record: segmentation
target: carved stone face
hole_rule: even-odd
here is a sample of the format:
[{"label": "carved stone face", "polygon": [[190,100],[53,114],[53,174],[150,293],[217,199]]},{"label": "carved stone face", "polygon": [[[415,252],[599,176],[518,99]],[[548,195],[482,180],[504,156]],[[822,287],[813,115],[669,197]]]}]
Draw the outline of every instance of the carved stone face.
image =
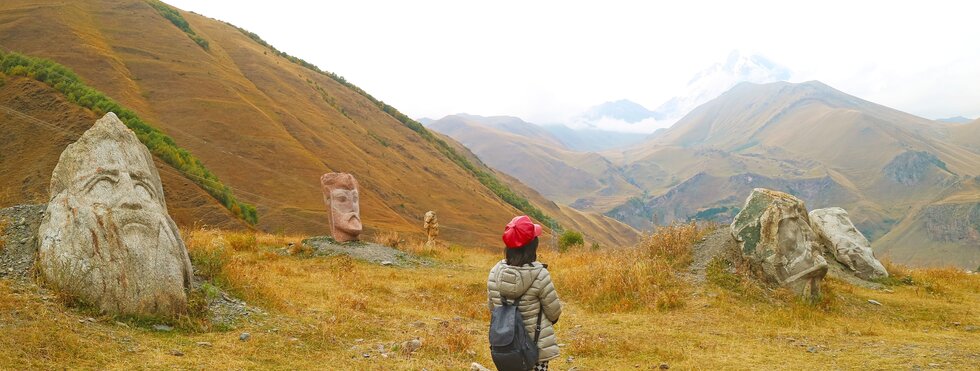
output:
[{"label": "carved stone face", "polygon": [[359,234],[362,230],[362,226],[359,213],[359,192],[355,189],[351,190],[345,189],[335,189],[331,191],[331,216],[334,228],[350,234]]},{"label": "carved stone face", "polygon": [[816,243],[816,236],[809,225],[804,209],[800,206],[777,201],[764,213],[761,221],[764,228],[771,228],[762,234],[763,243],[773,250],[773,262],[777,269],[777,274],[782,281],[788,283],[804,278],[818,270],[826,270],[825,260],[818,255],[819,247]]},{"label": "carved stone face", "polygon": [[190,285],[191,269],[187,253],[176,226],[167,213],[161,182],[148,151],[117,118],[106,116],[63,153],[52,177],[52,198],[40,228],[41,244],[39,248],[41,267],[48,280],[107,311],[119,313],[172,316],[185,310],[186,300],[185,289]]},{"label": "carved stone face", "polygon": [[812,295],[819,291],[819,281],[826,274],[828,267],[825,259],[819,254],[820,246],[817,242],[816,236],[810,226],[804,202],[791,195],[766,189],[758,188],[752,192],[730,227],[733,236],[740,245],[743,257],[754,271],[763,275],[767,280],[788,286],[801,295],[808,289]]},{"label": "carved stone face", "polygon": [[81,187],[69,193],[68,197],[78,196],[77,204],[82,210],[89,208],[99,220],[104,220],[108,223],[107,227],[118,232],[127,248],[140,248],[157,249],[160,243],[161,230],[167,224],[162,213],[166,212],[162,204],[158,201],[155,188],[149,184],[151,176],[144,164],[129,164],[98,166],[95,170],[79,177],[83,181],[76,183]]},{"label": "carved stone face", "polygon": [[356,180],[352,175],[345,173],[326,173],[321,178],[321,184],[324,197],[324,201],[330,210],[331,234],[336,241],[341,242],[356,240],[362,231],[362,225],[359,212],[359,194]]}]

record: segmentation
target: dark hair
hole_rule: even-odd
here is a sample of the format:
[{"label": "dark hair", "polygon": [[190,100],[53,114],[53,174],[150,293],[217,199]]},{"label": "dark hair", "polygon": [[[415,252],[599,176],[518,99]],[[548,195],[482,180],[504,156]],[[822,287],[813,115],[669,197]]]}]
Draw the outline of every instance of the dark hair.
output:
[{"label": "dark hair", "polygon": [[537,237],[534,238],[526,244],[517,248],[505,248],[506,252],[506,261],[508,265],[515,266],[521,266],[532,263],[537,260],[536,251],[539,242]]}]

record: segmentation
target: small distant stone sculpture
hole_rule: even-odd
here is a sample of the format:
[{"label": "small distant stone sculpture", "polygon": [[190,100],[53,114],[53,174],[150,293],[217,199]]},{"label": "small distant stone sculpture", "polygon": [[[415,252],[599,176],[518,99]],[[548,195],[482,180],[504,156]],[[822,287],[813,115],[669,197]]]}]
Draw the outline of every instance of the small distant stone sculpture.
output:
[{"label": "small distant stone sculpture", "polygon": [[888,276],[886,269],[875,257],[869,242],[850,220],[848,214],[844,209],[837,207],[826,208],[814,210],[809,213],[810,224],[816,234],[833,255],[837,261],[845,265],[858,277],[866,280],[870,280]]},{"label": "small distant stone sculpture", "polygon": [[359,202],[358,183],[352,175],[347,173],[326,173],[321,178],[321,183],[324,201],[330,212],[331,236],[338,242],[356,241],[362,231],[362,225],[359,212]]},{"label": "small distant stone sculpture", "polygon": [[41,272],[49,284],[107,312],[122,314],[170,317],[186,312],[187,299],[186,290],[191,286],[192,270],[188,254],[177,227],[168,214],[161,181],[149,151],[111,111],[64,150],[53,172],[50,187],[51,198],[39,229],[40,246],[38,258]]},{"label": "small distant stone sculpture", "polygon": [[427,236],[427,240],[426,245],[432,245],[439,234],[439,225],[437,217],[434,211],[427,211],[424,216],[424,220],[423,227],[425,231]]},{"label": "small distant stone sculpture", "polygon": [[820,253],[817,237],[811,228],[804,202],[789,194],[757,187],[748,198],[743,208],[735,218],[730,227],[733,235],[741,248],[742,255],[754,270],[761,273],[766,279],[790,288],[799,295],[804,296],[808,290],[811,297],[819,296],[819,283],[828,271],[828,264]]}]

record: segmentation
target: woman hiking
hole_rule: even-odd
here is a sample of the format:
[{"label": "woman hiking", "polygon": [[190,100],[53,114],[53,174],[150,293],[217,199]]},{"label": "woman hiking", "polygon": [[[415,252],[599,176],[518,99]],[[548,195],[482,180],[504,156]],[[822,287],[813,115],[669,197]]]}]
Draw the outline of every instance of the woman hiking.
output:
[{"label": "woman hiking", "polygon": [[499,262],[491,269],[488,279],[488,307],[492,310],[503,305],[516,305],[523,320],[523,324],[529,339],[537,339],[536,343],[538,351],[537,363],[533,365],[533,370],[548,370],[548,362],[560,355],[553,326],[558,320],[563,309],[546,264],[537,261],[536,250],[538,246],[538,237],[542,231],[542,226],[533,223],[528,216],[519,216],[512,219],[506,226],[502,237],[505,245],[505,258]]}]

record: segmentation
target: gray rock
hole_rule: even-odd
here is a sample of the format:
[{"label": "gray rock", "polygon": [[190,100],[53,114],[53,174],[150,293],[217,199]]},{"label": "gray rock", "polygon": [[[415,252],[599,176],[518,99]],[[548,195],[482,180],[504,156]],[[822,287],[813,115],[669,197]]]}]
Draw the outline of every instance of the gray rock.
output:
[{"label": "gray rock", "polygon": [[869,298],[868,303],[878,306],[882,306],[882,303],[879,302],[875,300]]},{"label": "gray rock", "polygon": [[149,151],[113,113],[108,113],[76,141],[64,150],[53,172],[50,187],[50,202],[40,225],[38,258],[44,279],[57,288],[110,313],[174,317],[186,311],[186,290],[190,285],[192,274],[188,253],[175,224],[168,214],[160,178]]},{"label": "gray rock", "polygon": [[195,344],[201,347],[209,348],[212,347],[212,343],[208,342],[200,341],[202,342],[198,342]]},{"label": "gray rock", "polygon": [[470,366],[470,371],[490,371],[489,369],[476,362],[472,362]]},{"label": "gray rock", "polygon": [[392,261],[386,260],[384,260],[379,263],[383,266],[390,266],[394,264]]},{"label": "gray rock", "polygon": [[181,357],[179,356],[184,356],[184,353],[181,351],[177,349],[172,349],[170,353],[171,355]]},{"label": "gray rock", "polygon": [[666,370],[670,368],[668,364],[666,363],[660,363],[659,368],[663,370]]},{"label": "gray rock", "polygon": [[419,339],[413,339],[404,343],[404,348],[410,353],[412,353],[416,351],[421,348],[422,344],[421,340]]},{"label": "gray rock", "polygon": [[251,337],[250,333],[248,332],[244,332],[240,334],[239,339],[241,341],[249,341]]},{"label": "gray rock", "polygon": [[159,324],[158,324],[153,326],[153,329],[157,331],[165,332],[169,332],[173,330],[173,327],[167,325]]},{"label": "gray rock", "polygon": [[808,294],[813,297],[819,296],[819,284],[828,271],[828,264],[820,253],[821,249],[816,236],[811,227],[804,202],[793,196],[785,193],[756,187],[747,199],[743,208],[736,216],[730,227],[732,234],[740,246],[742,256],[749,264],[751,268],[771,282],[788,287],[801,296]]},{"label": "gray rock", "polygon": [[809,213],[810,225],[814,231],[837,261],[845,265],[859,277],[866,280],[870,280],[888,276],[886,269],[875,257],[869,241],[852,223],[847,212],[843,209],[838,207],[813,210]]}]

